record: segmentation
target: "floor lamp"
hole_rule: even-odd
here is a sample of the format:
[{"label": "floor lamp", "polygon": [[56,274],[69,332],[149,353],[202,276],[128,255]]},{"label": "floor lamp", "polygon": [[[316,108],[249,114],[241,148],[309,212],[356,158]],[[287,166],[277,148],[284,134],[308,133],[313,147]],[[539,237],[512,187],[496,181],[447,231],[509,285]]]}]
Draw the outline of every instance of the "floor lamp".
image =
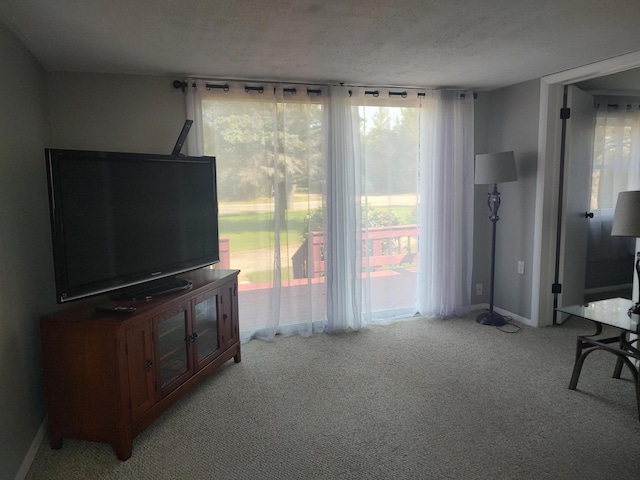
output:
[{"label": "floor lamp", "polygon": [[[611,235],[625,237],[640,237],[640,191],[625,191],[619,193],[616,204]],[[640,285],[640,252],[637,252],[635,265],[637,285]],[[629,309],[629,314],[640,314],[640,302],[636,302],[634,306]]]},{"label": "floor lamp", "polygon": [[517,179],[514,154],[512,150],[504,152],[476,155],[475,162],[475,184],[493,184],[493,191],[488,194],[488,206],[491,213],[489,218],[492,223],[491,275],[490,280],[490,296],[489,311],[481,314],[476,318],[476,322],[486,325],[497,326],[503,326],[506,322],[504,317],[494,311],[494,289],[495,267],[496,237],[496,226],[499,219],[498,212],[500,204],[500,194],[497,189],[497,184],[507,182],[516,181]]}]

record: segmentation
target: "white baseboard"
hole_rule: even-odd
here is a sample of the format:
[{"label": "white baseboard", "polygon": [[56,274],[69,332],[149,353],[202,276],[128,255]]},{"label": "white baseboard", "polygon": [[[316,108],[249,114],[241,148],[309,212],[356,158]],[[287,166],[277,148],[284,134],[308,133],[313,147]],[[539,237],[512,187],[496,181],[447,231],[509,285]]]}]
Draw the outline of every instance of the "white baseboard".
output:
[{"label": "white baseboard", "polygon": [[538,325],[534,323],[531,319],[526,318],[510,312],[508,311],[494,306],[494,310],[502,315],[506,317],[510,317],[514,320],[526,325],[533,327],[537,327]]},{"label": "white baseboard", "polygon": [[22,463],[13,480],[24,480],[46,435],[48,424],[47,416],[45,416],[27,453],[24,458]]},{"label": "white baseboard", "polygon": [[[521,316],[500,308],[494,306],[494,311],[506,317],[510,317],[514,320],[525,325],[533,327],[539,327],[532,320]],[[488,310],[489,306],[487,303],[483,304],[472,305],[472,310]]]}]

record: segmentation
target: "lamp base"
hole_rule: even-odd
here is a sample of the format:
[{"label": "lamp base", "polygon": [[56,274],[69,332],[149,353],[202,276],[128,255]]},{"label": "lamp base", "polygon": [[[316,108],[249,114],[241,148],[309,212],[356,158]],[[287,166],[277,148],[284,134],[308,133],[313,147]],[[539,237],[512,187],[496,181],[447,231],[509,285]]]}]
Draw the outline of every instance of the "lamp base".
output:
[{"label": "lamp base", "polygon": [[479,315],[476,319],[476,322],[484,325],[495,326],[501,326],[507,323],[505,318],[501,315],[493,311],[489,311]]}]

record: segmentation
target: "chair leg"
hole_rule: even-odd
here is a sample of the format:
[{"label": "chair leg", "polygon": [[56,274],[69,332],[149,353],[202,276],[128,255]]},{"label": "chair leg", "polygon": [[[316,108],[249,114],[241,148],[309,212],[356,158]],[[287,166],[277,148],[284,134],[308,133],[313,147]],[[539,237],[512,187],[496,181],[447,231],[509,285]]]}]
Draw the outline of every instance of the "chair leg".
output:
[{"label": "chair leg", "polygon": [[[618,357],[614,371],[613,378],[620,379],[621,374],[623,366],[622,358]],[[619,346],[620,350],[627,350],[625,344],[626,346],[626,336],[625,332],[621,332],[620,337]]]},{"label": "chair leg", "polygon": [[636,383],[636,396],[638,412],[638,418],[640,421],[640,375],[639,375],[635,377]]},{"label": "chair leg", "polygon": [[623,366],[623,362],[621,358],[618,358],[616,364],[613,375],[613,378],[620,379],[621,374]]},{"label": "chair leg", "polygon": [[570,382],[569,389],[574,390],[577,388],[577,385],[583,364],[588,354],[596,349],[587,349],[578,357],[575,363]]}]

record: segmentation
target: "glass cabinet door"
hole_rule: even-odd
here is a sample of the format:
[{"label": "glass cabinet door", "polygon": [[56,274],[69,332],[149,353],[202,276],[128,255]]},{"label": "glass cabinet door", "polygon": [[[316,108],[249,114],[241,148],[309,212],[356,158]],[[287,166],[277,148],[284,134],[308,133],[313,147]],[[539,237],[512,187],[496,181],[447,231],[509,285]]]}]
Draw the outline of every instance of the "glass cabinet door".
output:
[{"label": "glass cabinet door", "polygon": [[158,365],[156,370],[157,374],[158,387],[163,395],[167,393],[180,384],[191,374],[189,363],[187,328],[187,307],[178,311],[175,310],[161,317],[156,318],[157,352]]},{"label": "glass cabinet door", "polygon": [[218,300],[217,290],[207,295],[196,299],[194,311],[194,321],[193,330],[195,334],[195,347],[196,362],[199,369],[219,347],[218,336],[218,326],[219,322],[218,315]]}]

